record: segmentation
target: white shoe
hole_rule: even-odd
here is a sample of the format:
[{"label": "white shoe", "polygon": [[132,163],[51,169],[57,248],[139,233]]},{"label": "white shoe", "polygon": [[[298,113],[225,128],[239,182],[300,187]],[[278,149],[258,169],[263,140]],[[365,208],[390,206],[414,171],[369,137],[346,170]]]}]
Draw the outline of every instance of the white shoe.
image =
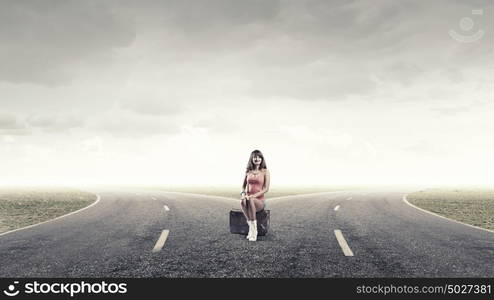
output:
[{"label": "white shoe", "polygon": [[258,232],[257,231],[257,221],[255,220],[253,220],[251,224],[252,224],[252,234],[249,239],[249,241],[256,241],[257,239]]},{"label": "white shoe", "polygon": [[246,239],[250,240],[250,239],[252,235],[253,230],[251,229],[253,228],[252,221],[248,220],[247,221],[249,227],[249,231],[246,237]]}]

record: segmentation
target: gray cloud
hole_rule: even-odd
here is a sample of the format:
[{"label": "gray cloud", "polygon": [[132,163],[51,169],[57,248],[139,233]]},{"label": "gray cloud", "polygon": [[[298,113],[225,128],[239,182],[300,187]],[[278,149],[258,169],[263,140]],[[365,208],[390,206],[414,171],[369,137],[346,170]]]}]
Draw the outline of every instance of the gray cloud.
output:
[{"label": "gray cloud", "polygon": [[50,132],[52,133],[65,131],[73,128],[82,127],[84,123],[83,119],[80,117],[65,115],[32,115],[25,120],[29,127],[34,128],[40,129],[46,132]]},{"label": "gray cloud", "polygon": [[[199,174],[196,170],[208,170],[210,163],[200,157],[224,151],[224,156],[233,159],[245,143],[243,135],[252,134],[251,142],[271,153],[277,153],[280,183],[290,158],[300,153],[301,165],[315,166],[311,179],[321,180],[328,167],[355,181],[355,174],[375,174],[375,165],[384,166],[376,178],[396,173],[396,166],[407,169],[407,178],[424,178],[422,163],[449,159],[471,165],[471,160],[487,163],[493,147],[470,147],[472,138],[484,144],[492,131],[490,96],[492,92],[492,69],[494,37],[494,1],[440,0],[436,1],[396,0],[353,1],[349,0],[142,0],[0,0],[0,108],[9,114],[0,114],[0,138],[11,145],[1,148],[2,165],[19,164],[9,169],[19,178],[46,178],[71,165],[75,179],[87,178],[121,180],[121,169],[133,170],[154,180],[191,182],[190,173],[214,182],[214,176]],[[450,29],[459,30],[459,19],[470,16],[475,20],[473,31],[483,29],[487,33],[479,42],[467,44],[456,41],[447,34]],[[156,168],[143,169],[142,160],[148,160],[151,165],[168,165],[171,177]],[[228,180],[231,167],[225,164],[219,172]],[[486,102],[486,107],[477,108],[472,102],[476,98]],[[484,9],[484,16],[472,16],[471,9]],[[461,147],[456,141],[469,141]],[[27,148],[22,155],[16,150]],[[191,158],[189,165],[181,160]],[[402,156],[411,157],[405,163]]]},{"label": "gray cloud", "polygon": [[[0,4],[0,41],[4,46],[0,51],[0,80],[19,83],[30,82],[52,85],[67,83],[77,74],[90,74],[101,71],[113,64],[118,66],[114,75],[133,74],[142,61],[157,69],[152,78],[163,78],[163,86],[155,87],[170,90],[172,94],[183,95],[194,90],[212,98],[223,94],[208,81],[218,78],[233,78],[240,84],[223,87],[228,95],[249,95],[259,98],[278,96],[303,100],[324,99],[342,99],[350,95],[373,95],[375,84],[372,78],[376,76],[385,81],[413,85],[416,79],[431,72],[439,71],[452,80],[462,80],[460,69],[482,66],[492,58],[493,35],[489,35],[494,18],[488,18],[489,9],[494,7],[493,1],[437,1],[433,3],[388,0],[364,1],[335,0],[331,1],[317,0],[238,1],[230,0],[195,1],[191,0],[146,1],[112,0],[100,1],[49,0],[43,1],[5,1]],[[485,15],[476,19],[476,27],[483,28],[488,33],[479,43],[470,45],[457,43],[447,34],[448,30],[457,28],[461,17],[468,16],[473,8],[484,8]],[[122,107],[143,114],[158,115],[172,113],[174,105],[162,105],[160,101],[143,99],[122,103]]]},{"label": "gray cloud", "polygon": [[0,113],[0,134],[7,135],[25,135],[30,133],[30,132],[25,122],[24,122],[14,115],[5,113]]},{"label": "gray cloud", "polygon": [[191,0],[172,0],[168,1],[163,1],[159,4],[161,7],[161,12],[167,12],[168,20],[188,34],[203,34],[209,31],[227,31],[234,27],[249,24],[268,21],[275,18],[280,9],[280,1],[276,0],[267,1],[261,0],[240,1],[222,0],[203,1]]},{"label": "gray cloud", "polygon": [[409,85],[413,83],[416,78],[420,77],[420,75],[424,74],[424,67],[419,66],[413,63],[401,62],[395,62],[390,65],[386,67],[384,72],[386,80],[397,80],[404,85]]},{"label": "gray cloud", "polygon": [[[312,0],[306,1],[282,0],[278,1],[212,1],[207,3],[198,1],[173,1],[151,2],[137,8],[137,18],[142,27],[155,31],[153,44],[160,55],[154,61],[165,68],[178,65],[183,66],[174,78],[183,78],[193,90],[201,88],[195,81],[207,80],[215,75],[229,74],[245,84],[237,89],[233,88],[232,93],[252,95],[259,98],[277,96],[294,98],[302,100],[323,99],[342,99],[350,95],[373,95],[375,84],[372,78],[376,76],[387,82],[397,82],[403,85],[413,85],[417,78],[435,72],[443,72],[450,80],[461,80],[461,74],[454,70],[482,66],[489,60],[492,38],[487,36],[478,45],[465,45],[453,40],[447,32],[457,26],[461,17],[468,16],[473,8],[484,7],[486,11],[494,5],[486,1],[479,1],[468,5],[460,1],[441,1],[430,3],[407,1],[380,0],[371,2],[339,0],[333,1]],[[476,25],[487,30],[492,27],[492,18],[484,18]],[[174,67],[164,72],[173,77]],[[201,73],[201,68],[208,68],[209,72]]]},{"label": "gray cloud", "polygon": [[67,131],[73,128],[82,127],[84,123],[83,119],[79,117],[66,115],[32,115],[28,117],[20,117],[13,114],[0,114],[0,134],[11,135],[22,135],[33,134],[37,131],[40,130],[47,133],[55,133]]},{"label": "gray cloud", "polygon": [[231,121],[220,115],[215,115],[214,117],[210,117],[201,119],[193,124],[193,127],[205,129],[211,132],[218,133],[229,133],[237,131],[239,129],[237,125]]},{"label": "gray cloud", "polygon": [[141,98],[134,98],[122,100],[119,103],[120,107],[126,109],[130,110],[137,113],[145,115],[157,116],[170,115],[174,115],[185,110],[180,103],[176,103],[172,100],[173,101],[168,100],[164,97],[148,96],[144,96]]},{"label": "gray cloud", "polygon": [[0,114],[0,128],[3,129],[12,129],[19,128],[20,126],[18,119],[13,115],[9,114]]},{"label": "gray cloud", "polygon": [[49,85],[57,85],[69,82],[74,75],[75,69],[96,64],[100,67],[113,59],[113,49],[127,46],[133,41],[135,34],[132,21],[113,13],[108,1],[47,0],[43,1],[30,0],[26,1],[7,1],[0,2],[0,42],[2,46],[0,50],[0,80],[18,83],[28,82]]},{"label": "gray cloud", "polygon": [[167,135],[179,133],[182,129],[176,123],[171,120],[162,118],[151,118],[147,116],[127,114],[126,113],[108,112],[107,115],[93,122],[89,126],[90,128],[100,133],[105,132],[117,137],[132,138],[142,138],[157,135]]},{"label": "gray cloud", "polygon": [[286,97],[304,100],[340,100],[344,97],[350,95],[369,94],[375,89],[375,85],[369,73],[365,72],[366,66],[344,65],[344,62],[336,62],[328,61],[313,64],[309,64],[303,67],[297,67],[290,71],[283,68],[270,69],[266,68],[256,74],[250,84],[250,89],[249,93],[257,97]]}]

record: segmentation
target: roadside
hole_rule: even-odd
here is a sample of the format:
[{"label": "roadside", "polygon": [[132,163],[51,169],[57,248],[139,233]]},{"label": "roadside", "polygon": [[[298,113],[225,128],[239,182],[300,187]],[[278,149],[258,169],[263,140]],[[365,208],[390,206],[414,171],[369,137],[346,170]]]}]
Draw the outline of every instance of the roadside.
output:
[{"label": "roadside", "polygon": [[0,191],[0,233],[43,222],[69,213],[90,205],[96,201],[96,195],[70,188],[2,188]]},{"label": "roadside", "polygon": [[427,189],[407,195],[407,200],[412,204],[426,210],[451,219],[490,230],[494,230],[494,189],[468,189],[464,188],[460,189]]}]

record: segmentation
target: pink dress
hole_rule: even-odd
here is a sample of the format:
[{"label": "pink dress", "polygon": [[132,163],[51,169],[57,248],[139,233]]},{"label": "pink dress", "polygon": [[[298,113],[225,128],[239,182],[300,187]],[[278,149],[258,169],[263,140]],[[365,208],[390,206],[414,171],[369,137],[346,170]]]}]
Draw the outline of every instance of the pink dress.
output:
[{"label": "pink dress", "polygon": [[[257,193],[262,190],[264,183],[265,172],[260,172],[259,174],[255,175],[249,172],[247,176],[247,182],[248,186],[247,191],[247,195],[251,195]],[[265,201],[264,194],[262,195],[255,198],[263,201]]]}]

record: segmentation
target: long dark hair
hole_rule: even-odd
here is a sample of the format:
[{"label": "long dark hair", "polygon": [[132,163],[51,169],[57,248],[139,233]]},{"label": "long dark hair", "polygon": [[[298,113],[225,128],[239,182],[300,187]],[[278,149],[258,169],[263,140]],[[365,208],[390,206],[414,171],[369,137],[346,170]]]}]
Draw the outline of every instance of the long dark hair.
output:
[{"label": "long dark hair", "polygon": [[252,170],[255,170],[255,166],[252,160],[255,156],[259,156],[262,160],[261,164],[259,168],[260,170],[264,169],[268,169],[267,168],[264,157],[261,151],[259,150],[253,150],[251,154],[247,165],[246,172],[246,173]]},{"label": "long dark hair", "polygon": [[244,191],[247,185],[247,173],[252,170],[255,170],[255,166],[253,162],[252,161],[255,156],[257,156],[261,157],[262,161],[260,166],[260,170],[264,169],[268,169],[267,168],[264,157],[261,151],[259,150],[255,150],[251,153],[247,166],[246,171],[246,175],[244,179],[243,185],[242,186]]}]

